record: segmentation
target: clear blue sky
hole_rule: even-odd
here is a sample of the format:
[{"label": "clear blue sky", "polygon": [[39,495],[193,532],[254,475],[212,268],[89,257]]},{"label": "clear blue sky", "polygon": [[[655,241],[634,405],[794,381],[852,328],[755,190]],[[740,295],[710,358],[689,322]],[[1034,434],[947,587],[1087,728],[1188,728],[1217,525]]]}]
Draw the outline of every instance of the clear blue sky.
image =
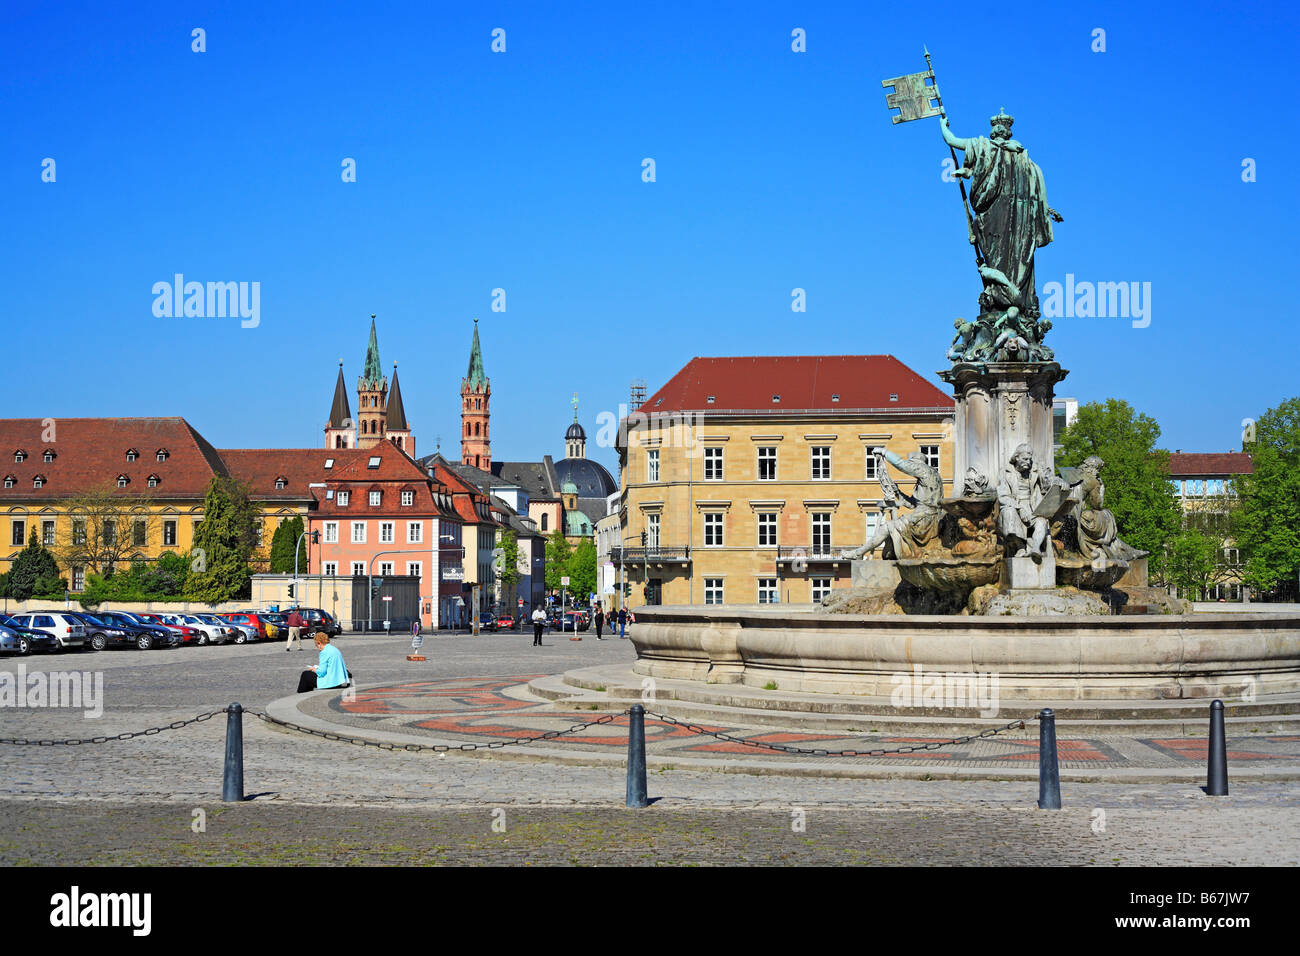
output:
[{"label": "clear blue sky", "polygon": [[[8,360],[3,417],[184,415],[218,446],[319,446],[340,357],[350,384],[360,371],[372,311],[386,368],[396,359],[419,452],[457,450],[459,388],[477,315],[493,390],[493,453],[500,458],[560,457],[574,390],[591,438],[597,413],[626,400],[630,380],[644,377],[652,392],[695,354],[891,353],[928,376],[943,365],[954,316],[972,316],[979,286],[936,120],[891,125],[879,80],[923,68],[921,44],[929,44],[955,133],[981,136],[1000,106],[1016,116],[1015,133],[1044,171],[1050,201],[1066,218],[1038,260],[1038,283],[1065,278],[1152,283],[1151,327],[1135,330],[1127,319],[1060,319],[1048,340],[1070,373],[1059,392],[1086,401],[1120,396],[1159,420],[1167,447],[1209,451],[1239,447],[1240,422],[1299,392],[1295,301],[1297,8],[1290,4],[1026,7],[1009,23],[981,22],[983,7],[854,4],[541,3],[42,3],[7,0],[0,7],[0,174],[5,245],[0,271]],[[179,272],[194,280],[261,282],[261,326],[242,330],[237,319],[154,318],[151,286]],[[807,289],[807,314],[790,312],[792,288]],[[491,289],[506,289],[508,312],[491,312]],[[206,29],[207,53],[191,52],[192,28]],[[790,51],[793,28],[807,30],[807,53]],[[340,181],[343,158],[357,160],[357,183]],[[642,158],[657,161],[657,183],[641,182]],[[506,29],[507,53],[490,52],[495,27]],[[1242,159],[1256,160],[1258,182],[1242,183]],[[41,182],[43,158],[56,159],[57,182]],[[1090,51],[1095,27],[1106,29],[1106,53]]]}]

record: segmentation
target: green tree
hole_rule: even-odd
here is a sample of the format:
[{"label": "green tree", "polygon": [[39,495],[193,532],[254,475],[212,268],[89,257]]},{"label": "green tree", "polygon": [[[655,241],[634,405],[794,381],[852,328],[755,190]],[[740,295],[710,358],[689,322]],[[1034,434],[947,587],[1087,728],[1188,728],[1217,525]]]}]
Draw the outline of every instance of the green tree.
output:
[{"label": "green tree", "polygon": [[1272,590],[1280,581],[1294,581],[1300,568],[1300,397],[1287,400],[1258,419],[1254,427],[1254,442],[1242,446],[1252,456],[1253,472],[1240,478],[1236,486],[1241,499],[1236,524],[1236,539],[1245,560],[1243,578],[1249,585],[1262,591]]},{"label": "green tree", "polygon": [[589,595],[596,591],[597,575],[597,556],[594,541],[585,538],[575,548],[567,563],[568,573],[570,579],[569,592],[575,596],[574,604],[585,603]]},{"label": "green tree", "polygon": [[499,569],[498,576],[504,591],[510,593],[520,580],[519,563],[519,547],[516,532],[512,530],[508,530],[503,533],[500,545],[502,553],[497,564]]},{"label": "green tree", "polygon": [[38,534],[29,534],[27,545],[14,561],[8,576],[8,594],[20,602],[33,597],[54,598],[63,597],[64,583],[59,576],[57,563],[54,557],[42,544]]},{"label": "green tree", "polygon": [[206,490],[203,519],[195,533],[189,573],[184,585],[184,596],[191,600],[215,603],[249,595],[251,590],[251,572],[249,561],[257,546],[257,524],[260,519],[259,512],[250,500],[247,489],[242,483],[227,477],[213,476]]},{"label": "green tree", "polygon": [[561,530],[556,528],[547,540],[545,548],[545,581],[548,591],[558,591],[561,587],[561,577],[568,575],[568,566],[571,555],[571,549]]},{"label": "green tree", "polygon": [[1126,401],[1108,398],[1104,403],[1089,403],[1080,407],[1077,419],[1062,433],[1056,466],[1077,466],[1089,456],[1098,456],[1106,463],[1100,474],[1105,486],[1105,505],[1115,516],[1120,536],[1132,546],[1150,552],[1154,564],[1159,565],[1166,553],[1166,545],[1181,529],[1182,511],[1169,480],[1169,452],[1155,447],[1161,431],[1154,418],[1136,412]]},{"label": "green tree", "polygon": [[302,516],[295,516],[281,522],[273,533],[269,560],[271,573],[292,573],[295,569],[295,544],[298,544],[297,566],[301,571],[307,568],[306,538],[299,542],[299,536],[303,534],[304,524]]},{"label": "green tree", "polygon": [[1195,528],[1186,528],[1169,540],[1163,560],[1163,578],[1169,584],[1176,586],[1184,597],[1193,600],[1203,599],[1204,592],[1224,578],[1226,569],[1221,560],[1223,546],[1221,537]]}]

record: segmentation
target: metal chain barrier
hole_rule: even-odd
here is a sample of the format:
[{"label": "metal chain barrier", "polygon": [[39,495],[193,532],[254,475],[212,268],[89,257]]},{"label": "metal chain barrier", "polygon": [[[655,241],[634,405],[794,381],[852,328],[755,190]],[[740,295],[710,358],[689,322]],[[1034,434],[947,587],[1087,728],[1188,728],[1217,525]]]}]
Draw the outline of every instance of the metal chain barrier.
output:
[{"label": "metal chain barrier", "polygon": [[1013,721],[1002,727],[988,729],[978,733],[955,739],[893,749],[828,751],[824,749],[807,749],[751,740],[719,732],[710,731],[698,725],[692,724],[664,715],[647,712],[646,716],[696,733],[758,749],[763,749],[809,756],[850,757],[864,756],[869,757],[937,750],[944,747],[962,744],[978,739],[992,737],[1012,729],[1025,729],[1025,720]]},{"label": "metal chain barrier", "polygon": [[247,711],[249,715],[268,723],[284,727],[326,739],[391,751],[424,752],[435,752],[439,753],[499,749],[506,746],[527,744],[540,740],[553,739],[582,731],[592,726],[609,723],[620,717],[627,716],[631,711],[624,711],[618,714],[609,714],[589,722],[576,724],[565,730],[551,731],[533,736],[494,741],[484,744],[467,743],[458,745],[450,744],[425,745],[413,744],[396,744],[375,741],[303,727],[259,712]]},{"label": "metal chain barrier", "polygon": [[111,736],[97,736],[92,738],[55,740],[49,739],[0,738],[0,744],[44,746],[72,746],[86,744],[97,744],[111,741],[126,740],[143,736],[152,736],[167,730],[179,729],[191,724],[200,723],[220,714],[226,713],[228,709],[224,707],[222,710],[201,714],[189,719],[176,721],[160,727],[153,727],[141,731],[127,732]]}]

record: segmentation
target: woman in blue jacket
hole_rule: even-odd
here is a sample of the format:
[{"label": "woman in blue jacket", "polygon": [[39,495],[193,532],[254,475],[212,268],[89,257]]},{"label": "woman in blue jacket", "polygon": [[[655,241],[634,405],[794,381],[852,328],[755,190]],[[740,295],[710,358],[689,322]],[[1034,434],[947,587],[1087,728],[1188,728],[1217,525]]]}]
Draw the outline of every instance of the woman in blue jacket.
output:
[{"label": "woman in blue jacket", "polygon": [[344,688],[350,685],[351,676],[346,668],[341,652],[331,644],[329,636],[323,632],[317,632],[314,637],[319,656],[317,664],[302,672],[298,689],[299,693],[320,689]]}]

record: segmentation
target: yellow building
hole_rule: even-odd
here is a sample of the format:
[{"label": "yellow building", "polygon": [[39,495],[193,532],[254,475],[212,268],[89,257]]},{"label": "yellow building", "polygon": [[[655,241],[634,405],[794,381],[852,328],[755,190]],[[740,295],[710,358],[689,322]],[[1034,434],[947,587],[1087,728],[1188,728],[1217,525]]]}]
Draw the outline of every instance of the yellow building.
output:
[{"label": "yellow building", "polygon": [[108,562],[120,567],[134,560],[154,560],[166,552],[189,556],[209,481],[217,475],[234,477],[246,483],[263,512],[262,547],[254,559],[255,570],[266,570],[270,541],[279,522],[295,515],[305,515],[313,499],[309,484],[325,479],[331,454],[327,449],[217,450],[182,418],[0,419],[0,532],[9,548],[0,550],[0,572],[7,572],[32,535],[37,535],[54,554],[72,591],[83,589],[87,573]]},{"label": "yellow building", "polygon": [[[805,603],[819,600],[832,588],[850,585],[850,563],[838,554],[865,543],[881,520],[883,495],[871,448],[883,447],[902,457],[918,451],[941,472],[947,495],[952,493],[954,403],[951,397],[891,356],[695,358],[624,421],[619,436],[624,547],[613,547],[610,560],[631,585],[628,604],[717,604]],[[910,493],[912,480],[895,473],[900,489]]]},{"label": "yellow building", "polygon": [[1243,569],[1240,552],[1230,533],[1232,511],[1239,505],[1236,480],[1254,470],[1250,454],[1239,452],[1211,453],[1185,453],[1180,450],[1170,454],[1170,480],[1183,511],[1184,525],[1221,538],[1221,546],[1218,564],[1211,580],[1204,587],[1185,592],[1179,588],[1170,588],[1177,596],[1196,601],[1242,602],[1251,600],[1249,590],[1242,582],[1241,575]]}]

